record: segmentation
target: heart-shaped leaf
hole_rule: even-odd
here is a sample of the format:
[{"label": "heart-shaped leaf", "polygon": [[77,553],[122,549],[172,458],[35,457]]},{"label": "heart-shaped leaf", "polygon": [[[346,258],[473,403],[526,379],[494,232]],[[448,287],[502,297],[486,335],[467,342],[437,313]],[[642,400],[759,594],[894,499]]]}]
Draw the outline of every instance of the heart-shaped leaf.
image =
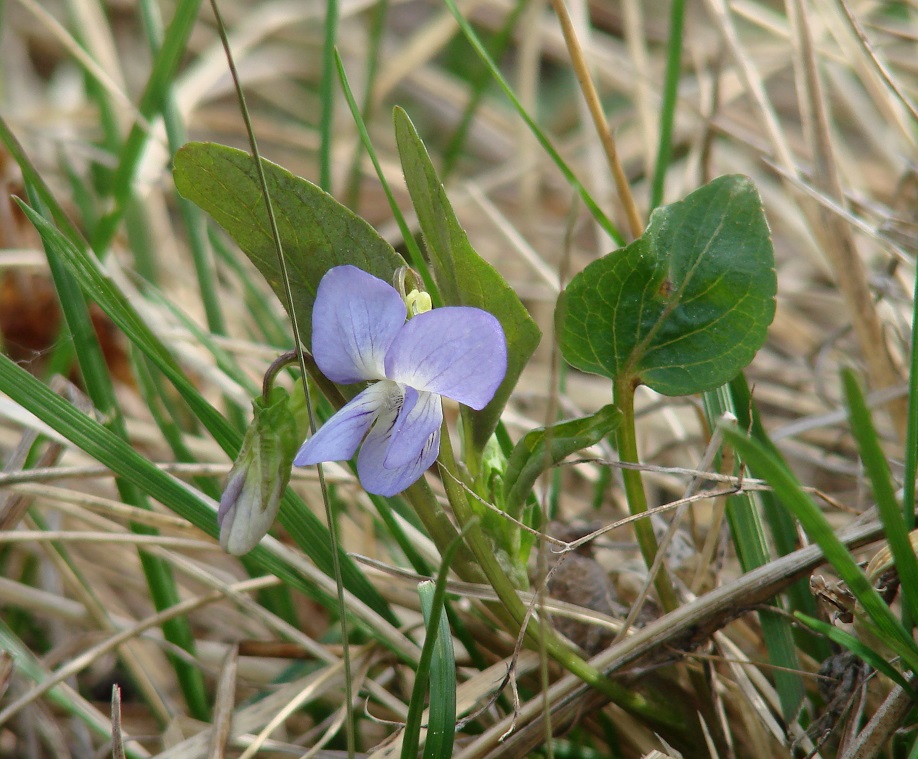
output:
[{"label": "heart-shaped leaf", "polygon": [[675,204],[655,209],[645,234],[635,242],[586,266],[560,296],[555,316],[560,346],[566,360],[579,369],[615,379],[642,383],[665,395],[683,395],[711,390],[732,379],[750,361],[761,346],[774,315],[776,286],[773,249],[760,197],[751,180],[741,175],[721,176]]},{"label": "heart-shaped leaf", "polygon": [[408,188],[416,211],[440,293],[445,304],[477,307],[491,313],[501,322],[507,342],[508,354],[507,372],[492,401],[480,413],[463,408],[463,413],[469,416],[475,450],[481,450],[494,429],[523,368],[538,345],[541,333],[516,294],[497,271],[475,251],[453,210],[424,145],[407,115],[402,109],[395,108],[395,129],[399,153]]},{"label": "heart-shaped leaf", "polygon": [[[303,344],[311,346],[311,311],[319,281],[329,268],[350,263],[388,282],[404,261],[370,225],[315,185],[264,159],[263,165],[281,240]],[[207,212],[229,233],[266,279],[283,304],[287,306],[276,250],[254,161],[251,154],[215,143],[189,143],[180,149],[174,158],[174,179],[179,192]]]}]

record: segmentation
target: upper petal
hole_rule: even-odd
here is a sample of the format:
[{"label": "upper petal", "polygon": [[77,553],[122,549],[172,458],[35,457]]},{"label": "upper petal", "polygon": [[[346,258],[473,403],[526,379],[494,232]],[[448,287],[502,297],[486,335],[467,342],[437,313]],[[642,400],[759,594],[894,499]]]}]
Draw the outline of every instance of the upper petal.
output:
[{"label": "upper petal", "polygon": [[361,448],[357,463],[358,476],[364,489],[370,493],[385,496],[392,496],[404,490],[420,478],[426,470],[436,459],[439,451],[440,433],[439,426],[425,441],[421,448],[411,460],[399,467],[385,467],[385,460],[390,449],[394,426],[381,420],[372,430]]},{"label": "upper petal", "polygon": [[417,315],[404,324],[392,343],[385,359],[385,370],[388,378],[415,388],[447,396],[479,411],[490,401],[504,377],[507,365],[507,348],[502,326],[494,316],[480,309],[469,307],[444,307]]},{"label": "upper petal", "polygon": [[324,276],[319,285],[313,309],[312,352],[318,366],[325,376],[336,383],[347,384],[367,380],[384,378],[384,358],[393,340],[405,322],[406,307],[399,293],[387,283],[353,266],[347,265],[332,268]]},{"label": "upper petal", "polygon": [[415,460],[427,444],[431,434],[441,426],[443,417],[441,398],[433,393],[417,391],[410,387],[406,387],[404,403],[393,428],[386,455],[383,464],[387,469],[402,467]]},{"label": "upper petal", "polygon": [[400,396],[401,392],[396,383],[383,381],[375,384],[360,393],[333,416],[309,439],[303,444],[294,459],[294,466],[304,466],[329,461],[338,461],[350,459],[378,416],[386,411],[393,401],[392,395],[393,391]]}]

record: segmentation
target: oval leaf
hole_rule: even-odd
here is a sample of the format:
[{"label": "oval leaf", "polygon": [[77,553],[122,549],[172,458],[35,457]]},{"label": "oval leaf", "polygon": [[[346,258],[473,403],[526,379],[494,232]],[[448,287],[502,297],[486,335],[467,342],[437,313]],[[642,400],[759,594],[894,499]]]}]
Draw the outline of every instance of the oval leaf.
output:
[{"label": "oval leaf", "polygon": [[[404,261],[386,241],[369,224],[315,185],[262,158],[263,165],[281,240],[303,344],[311,346],[311,311],[319,281],[327,270],[338,265],[351,264],[388,282]],[[178,191],[209,214],[229,233],[266,279],[282,303],[287,306],[278,260],[254,160],[249,153],[215,143],[189,143],[178,151],[174,160],[174,178]]]},{"label": "oval leaf", "polygon": [[776,277],[771,239],[760,198],[750,178],[733,175],[718,178],[676,203],[655,210],[643,238],[594,262],[574,278],[559,299],[555,320],[564,359],[579,369],[616,379],[638,381],[665,395],[683,395],[711,390],[732,379],[753,357],[763,343],[775,310]]},{"label": "oval leaf", "polygon": [[495,428],[501,413],[525,365],[539,343],[541,333],[516,294],[492,265],[483,259],[471,245],[453,210],[424,145],[407,115],[402,109],[396,108],[394,119],[399,154],[409,192],[414,205],[440,292],[445,304],[477,307],[491,313],[501,322],[507,342],[508,362],[506,374],[492,401],[479,413],[463,407],[463,414],[469,414],[474,445],[480,451]]}]

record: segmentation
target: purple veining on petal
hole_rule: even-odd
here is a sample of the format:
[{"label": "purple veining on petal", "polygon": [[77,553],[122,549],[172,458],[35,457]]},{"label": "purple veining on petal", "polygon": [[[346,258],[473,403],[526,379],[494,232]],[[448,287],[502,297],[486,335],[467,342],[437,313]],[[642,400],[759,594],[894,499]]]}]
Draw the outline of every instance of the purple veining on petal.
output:
[{"label": "purple veining on petal", "polygon": [[338,412],[299,451],[294,462],[298,466],[351,458],[360,447],[357,463],[358,475],[366,491],[390,497],[418,480],[438,456],[443,394],[479,411],[490,401],[507,372],[507,347],[501,324],[493,315],[473,307],[448,307],[422,313],[405,323],[406,309],[399,293],[388,284],[350,265],[332,268],[321,281],[313,310],[313,354],[319,367],[330,380],[342,384],[379,379]]},{"label": "purple veining on petal", "polygon": [[502,327],[494,316],[477,308],[463,307],[444,307],[420,314],[408,321],[398,333],[386,355],[385,368],[387,377],[415,388],[447,396],[477,410],[481,409],[490,401],[505,376],[507,364],[507,349]]},{"label": "purple veining on petal", "polygon": [[406,306],[397,291],[387,283],[353,266],[338,266],[329,270],[320,282],[313,310],[312,352],[319,368],[331,381],[343,384],[352,384],[360,381],[384,378],[384,359],[389,347],[406,321]]},{"label": "purple veining on petal", "polygon": [[294,466],[304,466],[321,462],[346,460],[352,458],[358,447],[376,419],[392,403],[392,393],[400,393],[397,383],[383,381],[375,384],[363,391],[342,408],[331,418],[309,439],[302,446],[294,459]]},{"label": "purple veining on petal", "polygon": [[391,441],[392,429],[378,424],[370,433],[360,451],[357,463],[358,475],[363,486],[370,493],[385,496],[392,496],[404,490],[418,480],[436,459],[439,451],[440,433],[439,427],[431,434],[415,457],[401,467],[387,468],[384,463]]},{"label": "purple veining on petal", "polygon": [[441,399],[438,395],[426,392],[419,392],[408,386],[405,393],[405,402],[394,427],[383,464],[388,469],[404,467],[417,458],[434,431],[440,428],[443,419]]}]

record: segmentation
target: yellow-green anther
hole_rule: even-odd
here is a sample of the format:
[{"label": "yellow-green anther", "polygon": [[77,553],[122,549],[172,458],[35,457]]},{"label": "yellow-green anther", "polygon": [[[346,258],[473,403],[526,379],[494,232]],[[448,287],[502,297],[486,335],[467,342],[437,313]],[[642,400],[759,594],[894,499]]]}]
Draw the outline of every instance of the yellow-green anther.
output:
[{"label": "yellow-green anther", "polygon": [[409,316],[414,316],[418,314],[430,311],[432,308],[432,303],[430,295],[425,291],[421,291],[414,289],[405,298]]}]

